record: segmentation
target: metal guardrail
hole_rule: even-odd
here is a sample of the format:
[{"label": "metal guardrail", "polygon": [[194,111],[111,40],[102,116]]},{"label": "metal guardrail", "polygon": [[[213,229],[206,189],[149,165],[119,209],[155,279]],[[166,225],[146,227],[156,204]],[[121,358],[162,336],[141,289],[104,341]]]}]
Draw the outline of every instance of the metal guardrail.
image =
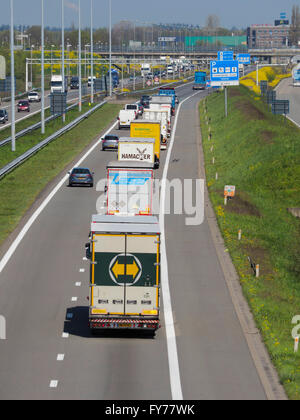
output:
[{"label": "metal guardrail", "polygon": [[20,156],[2,168],[0,170],[0,178],[6,175],[30,157],[47,145],[52,141],[59,137],[73,128],[83,120],[88,117],[94,112],[98,109],[102,107],[108,101],[104,100],[93,108],[77,118],[70,123],[59,130],[32,148],[30,149]]}]

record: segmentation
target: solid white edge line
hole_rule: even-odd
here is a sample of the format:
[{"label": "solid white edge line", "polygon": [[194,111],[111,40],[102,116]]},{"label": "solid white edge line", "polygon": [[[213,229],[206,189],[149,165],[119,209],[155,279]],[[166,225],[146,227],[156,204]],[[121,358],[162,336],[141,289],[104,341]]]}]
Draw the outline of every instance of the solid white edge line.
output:
[{"label": "solid white edge line", "polygon": [[182,104],[200,92],[196,92],[182,101],[178,107],[172,132],[171,140],[169,146],[163,173],[162,179],[160,211],[159,219],[161,231],[161,280],[163,300],[164,313],[167,343],[169,366],[169,370],[171,390],[173,400],[183,400],[182,388],[181,384],[180,373],[177,349],[176,338],[173,315],[172,308],[168,274],[168,266],[166,249],[165,228],[165,216],[164,218],[166,187],[166,182],[170,159],[175,139],[175,135],[180,111]]},{"label": "solid white edge line", "polygon": [[[3,257],[0,262],[0,274],[14,253],[20,243],[32,225],[41,213],[51,200],[53,197],[64,184],[67,180],[69,176],[67,173],[58,183],[56,186],[46,198],[43,202],[33,214],[27,222],[11,245],[8,250]],[[95,148],[99,146],[100,140],[98,140],[85,154],[79,161],[75,163],[74,167],[78,166],[93,152]],[[117,124],[117,120],[106,132],[103,136],[107,135],[114,129]]]}]

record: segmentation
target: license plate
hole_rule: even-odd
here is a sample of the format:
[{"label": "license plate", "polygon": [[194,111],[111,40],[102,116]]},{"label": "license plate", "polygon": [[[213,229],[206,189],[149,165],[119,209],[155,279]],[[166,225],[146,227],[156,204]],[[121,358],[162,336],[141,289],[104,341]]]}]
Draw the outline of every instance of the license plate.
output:
[{"label": "license plate", "polygon": [[77,178],[80,180],[84,180],[86,178],[81,177]]},{"label": "license plate", "polygon": [[130,328],[131,326],[131,324],[125,324],[121,323],[120,322],[119,327],[123,328],[121,327],[126,328]]}]

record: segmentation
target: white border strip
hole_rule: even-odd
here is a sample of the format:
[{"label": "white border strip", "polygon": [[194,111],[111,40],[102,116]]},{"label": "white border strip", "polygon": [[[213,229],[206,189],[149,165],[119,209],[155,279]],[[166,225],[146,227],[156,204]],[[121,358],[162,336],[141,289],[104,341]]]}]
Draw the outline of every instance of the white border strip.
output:
[{"label": "white border strip", "polygon": [[182,388],[181,384],[180,373],[175,332],[169,283],[165,232],[165,208],[166,182],[170,159],[174,143],[179,114],[182,104],[200,92],[196,92],[182,101],[178,107],[172,132],[171,140],[169,146],[162,178],[160,212],[159,219],[161,231],[161,278],[165,323],[167,343],[169,366],[170,381],[172,397],[173,400],[183,400]]}]

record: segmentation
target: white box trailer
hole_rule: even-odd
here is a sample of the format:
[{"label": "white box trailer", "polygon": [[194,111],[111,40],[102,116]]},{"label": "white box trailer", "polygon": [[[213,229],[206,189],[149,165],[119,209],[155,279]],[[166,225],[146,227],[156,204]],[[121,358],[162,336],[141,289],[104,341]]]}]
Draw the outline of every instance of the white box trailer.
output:
[{"label": "white box trailer", "polygon": [[172,98],[169,96],[160,95],[162,96],[153,96],[149,104],[149,109],[152,110],[167,110],[168,112],[168,137],[170,137],[171,133],[171,128],[172,108]]},{"label": "white box trailer", "polygon": [[94,215],[91,222],[90,241],[85,245],[87,258],[91,261],[90,269],[89,324],[92,333],[98,330],[134,330],[153,335],[160,326],[159,316],[160,312],[160,227],[156,217],[123,217]]},{"label": "white box trailer", "polygon": [[166,110],[157,110],[145,109],[144,111],[143,118],[146,120],[155,121],[159,121],[161,124],[161,149],[164,150],[167,148],[168,130],[169,126],[168,121],[168,111]]},{"label": "white box trailer", "polygon": [[125,161],[117,161],[111,162],[107,165],[107,215],[131,216],[152,215],[153,211],[153,198],[154,176],[154,164],[149,162]]},{"label": "white box trailer", "polygon": [[139,138],[127,137],[125,138],[119,138],[118,149],[118,161],[127,161],[148,162],[154,164],[155,160],[155,139],[147,138]]}]

